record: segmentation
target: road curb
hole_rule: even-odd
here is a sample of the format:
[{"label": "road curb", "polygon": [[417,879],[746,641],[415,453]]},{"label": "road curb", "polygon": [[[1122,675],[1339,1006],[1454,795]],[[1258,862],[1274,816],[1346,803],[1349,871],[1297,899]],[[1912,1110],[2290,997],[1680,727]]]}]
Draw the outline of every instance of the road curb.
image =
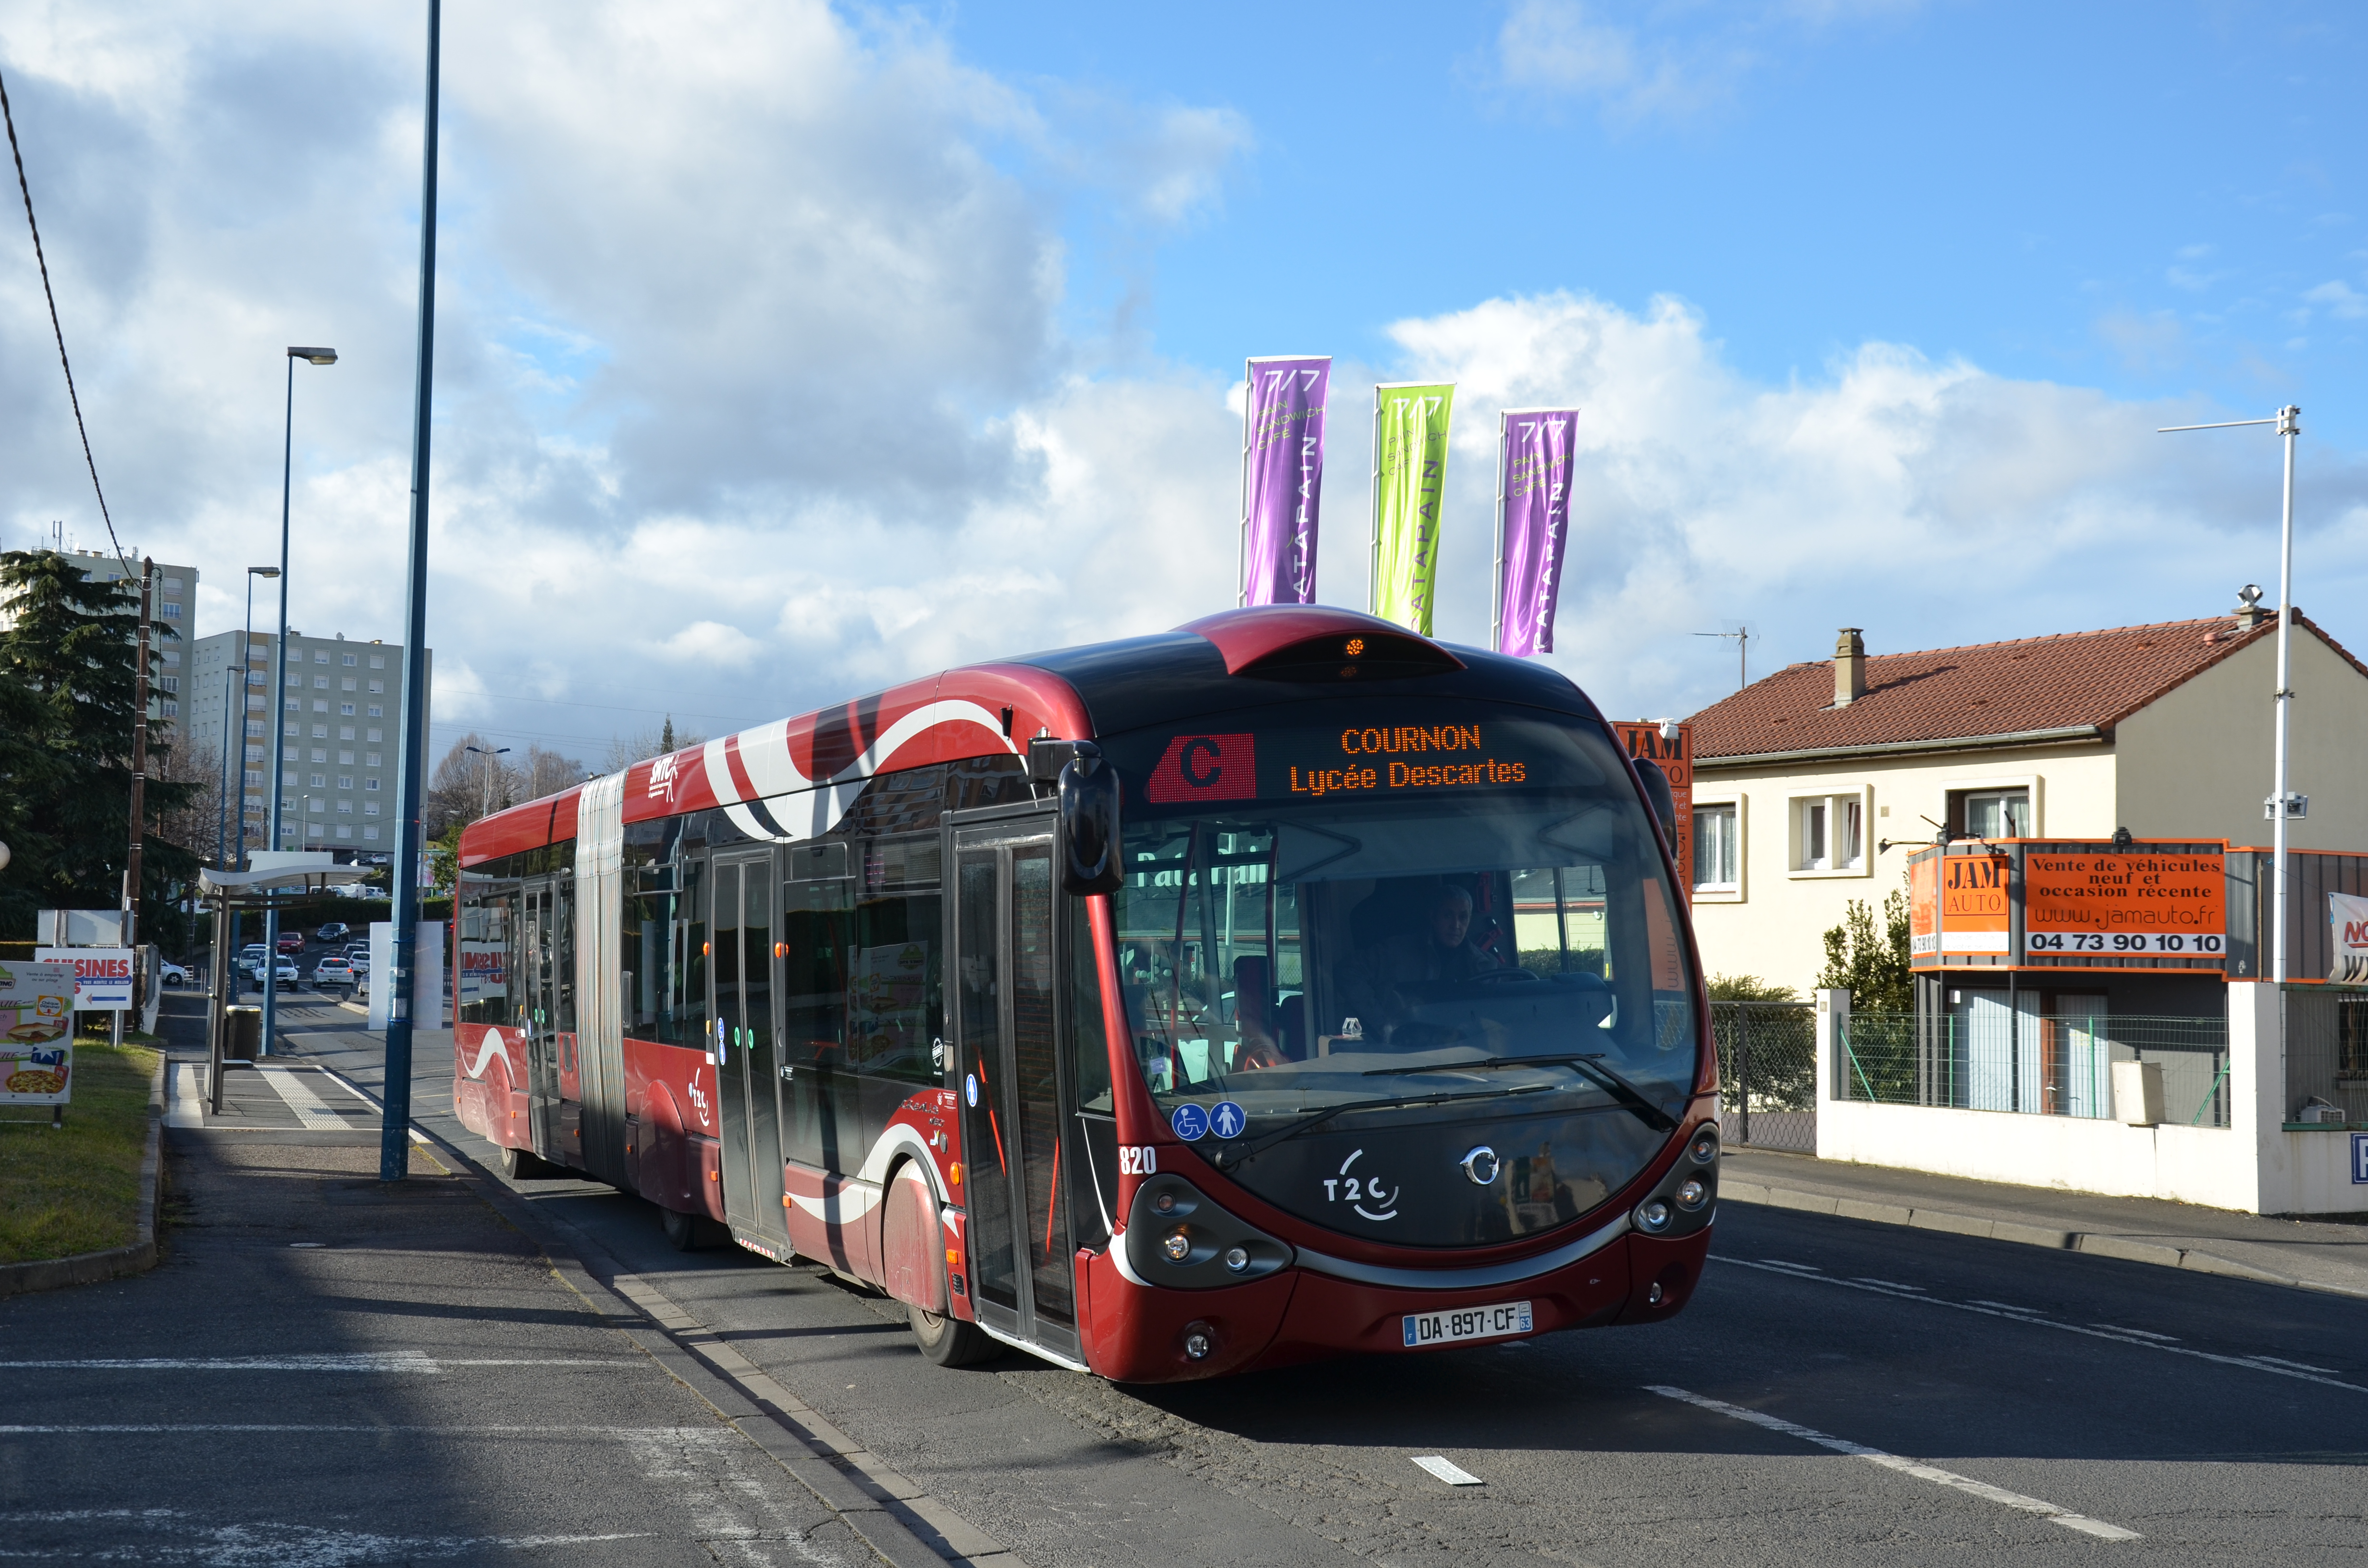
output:
[{"label": "road curb", "polygon": [[1723,1176],[1718,1188],[1722,1199],[2037,1246],[2367,1300],[2368,1290],[2289,1276],[2203,1251],[2115,1234],[2068,1230],[1946,1210],[1873,1201],[1842,1195],[1791,1188]]},{"label": "road curb", "polygon": [[147,1271],[161,1259],[154,1229],[162,1182],[161,1134],[163,1122],[165,1053],[159,1049],[157,1067],[152,1076],[148,1122],[141,1176],[141,1197],[135,1222],[135,1239],[129,1244],[57,1258],[0,1265],[0,1297],[101,1282]]},{"label": "road curb", "polygon": [[[541,1249],[558,1278],[593,1312],[785,1470],[882,1560],[897,1568],[942,1568],[949,1562],[977,1568],[1028,1568],[1021,1558],[871,1455],[751,1363],[644,1277],[634,1275],[567,1221],[537,1212],[466,1153],[415,1120],[408,1130],[412,1140]],[[375,1105],[382,1099],[324,1066],[324,1072]],[[610,1267],[606,1278],[587,1265],[587,1257],[604,1258]],[[563,1229],[582,1244],[574,1248],[552,1233]]]}]

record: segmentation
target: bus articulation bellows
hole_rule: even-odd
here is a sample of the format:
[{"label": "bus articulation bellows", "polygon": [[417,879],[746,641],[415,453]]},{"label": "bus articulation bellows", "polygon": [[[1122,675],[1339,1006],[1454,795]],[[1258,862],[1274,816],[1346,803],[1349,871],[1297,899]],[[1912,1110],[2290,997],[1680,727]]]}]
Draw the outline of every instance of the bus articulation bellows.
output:
[{"label": "bus articulation bellows", "polygon": [[678,1246],[715,1235],[780,1262],[807,1257],[904,1302],[924,1354],[953,1366],[1015,1346],[1119,1381],[1172,1381],[1357,1352],[1396,1352],[1672,1315],[1699,1279],[1716,1195],[1717,1088],[1697,962],[1668,849],[1667,780],[1625,755],[1588,698],[1551,667],[1424,640],[1372,617],[1310,606],[1217,614],[1170,633],[973,665],[660,757],[474,823],[461,837],[455,935],[455,1105],[513,1174],[581,1174],[649,1199]]}]

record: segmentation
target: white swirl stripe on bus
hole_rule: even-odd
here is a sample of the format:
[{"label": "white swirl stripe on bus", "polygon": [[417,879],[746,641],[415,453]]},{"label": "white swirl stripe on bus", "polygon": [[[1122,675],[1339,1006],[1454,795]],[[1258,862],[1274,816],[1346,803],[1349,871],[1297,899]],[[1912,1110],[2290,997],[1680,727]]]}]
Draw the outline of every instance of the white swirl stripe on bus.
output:
[{"label": "white swirl stripe on bus", "polygon": [[472,1080],[482,1080],[485,1065],[499,1052],[506,1067],[510,1065],[498,1029],[489,1029],[473,1062],[466,1063],[468,1076]]}]

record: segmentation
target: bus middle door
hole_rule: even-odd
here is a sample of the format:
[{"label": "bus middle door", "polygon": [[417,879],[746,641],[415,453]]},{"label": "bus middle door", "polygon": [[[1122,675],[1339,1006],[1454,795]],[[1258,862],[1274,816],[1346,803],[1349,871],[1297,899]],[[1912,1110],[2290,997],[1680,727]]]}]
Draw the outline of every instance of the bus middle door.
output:
[{"label": "bus middle door", "polygon": [[712,861],[713,1022],[723,1054],[718,1090],[727,1107],[723,1153],[726,1216],[733,1229],[756,1238],[785,1258],[791,1249],[784,1218],[772,906],[777,884],[771,850],[717,856]]},{"label": "bus middle door", "polygon": [[1063,1199],[1059,1168],[1064,1096],[1058,1044],[1054,839],[1051,818],[1032,813],[1002,823],[958,827],[955,832],[954,960],[956,1056],[962,1134],[962,1188],[973,1306],[982,1324],[1074,1360],[1079,1358],[1068,1206]]}]

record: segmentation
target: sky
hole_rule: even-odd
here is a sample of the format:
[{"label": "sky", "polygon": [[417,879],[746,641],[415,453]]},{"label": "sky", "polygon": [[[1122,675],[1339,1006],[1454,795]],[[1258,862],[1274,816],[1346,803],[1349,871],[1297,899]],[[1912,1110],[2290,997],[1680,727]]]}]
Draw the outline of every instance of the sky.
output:
[{"label": "sky", "polygon": [[[1497,407],[1579,406],[1572,533],[1553,660],[1616,717],[1683,716],[1733,690],[1739,626],[1754,674],[1829,654],[1842,625],[1878,653],[2220,613],[2249,580],[2276,600],[2280,451],[2267,429],[2156,435],[2156,426],[2301,409],[2294,600],[2335,636],[2368,653],[2368,11],[2178,1],[2081,6],[1867,0],[1168,7],[454,1],[446,7],[428,624],[437,660],[431,757],[468,731],[600,761],[617,737],[755,725],[962,662],[1167,629],[1234,603],[1243,358],[1304,352],[1335,356],[1319,598],[1362,608],[1373,383],[1456,381],[1437,633],[1486,642]],[[124,545],[200,568],[199,635],[237,625],[242,568],[277,559],[286,345],[334,345],[335,368],[296,367],[290,622],[307,633],[397,639],[403,622],[417,280],[424,6],[0,2],[0,55],[98,471]],[[0,210],[0,546],[105,545],[20,212]]]}]

